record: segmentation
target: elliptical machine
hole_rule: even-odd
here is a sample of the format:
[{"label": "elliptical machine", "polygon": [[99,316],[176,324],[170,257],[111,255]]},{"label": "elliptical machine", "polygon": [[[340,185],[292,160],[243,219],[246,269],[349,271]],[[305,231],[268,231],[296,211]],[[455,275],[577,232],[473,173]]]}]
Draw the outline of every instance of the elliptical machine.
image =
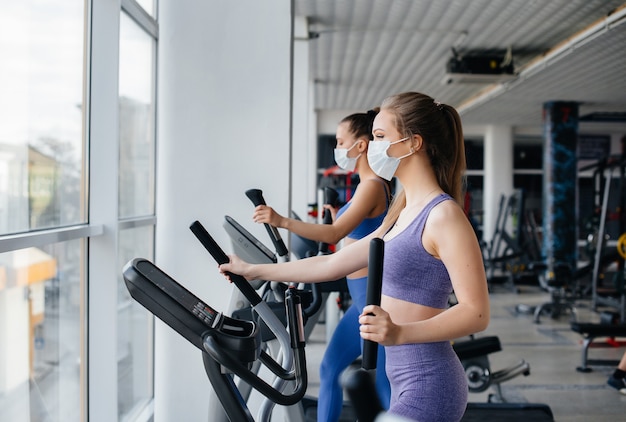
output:
[{"label": "elliptical machine", "polygon": [[[296,284],[302,298],[304,319],[304,333],[307,340],[319,320],[331,292],[348,293],[345,277],[340,279],[323,283],[305,284]],[[234,253],[250,263],[277,263],[278,259],[268,248],[231,217],[226,215],[223,227],[231,238]],[[250,282],[281,321],[285,321],[284,306],[282,302],[283,293],[289,284],[258,280]],[[316,255],[331,253],[329,245],[322,242],[315,242],[290,233],[292,244],[292,252],[297,259],[304,259]],[[286,409],[290,421],[308,421],[315,420],[315,411],[317,407],[317,398],[305,395],[298,406],[291,406]],[[230,309],[234,318],[254,319],[256,314],[236,287],[232,289]],[[290,258],[286,249],[281,247],[284,243],[277,229],[270,225],[264,224],[278,255],[282,253],[281,260],[285,261]],[[281,346],[277,347],[272,335],[261,324],[264,344],[273,350],[271,354],[275,357],[281,353]],[[260,189],[249,189],[245,193],[255,206],[267,204]],[[324,203],[335,205],[339,194],[333,188],[324,188]],[[348,402],[341,420],[351,420],[354,414]],[[324,212],[323,224],[332,224],[332,217],[330,212]],[[273,407],[273,403],[263,403],[268,408]]]},{"label": "elliptical machine", "polygon": [[[230,277],[236,287],[233,291],[230,310],[232,310],[232,302],[237,301],[241,302],[240,312],[232,312],[233,318],[247,320],[252,320],[258,323],[261,328],[261,341],[263,350],[267,351],[268,355],[279,361],[283,368],[290,368],[293,364],[294,357],[289,348],[290,340],[290,334],[294,328],[290,325],[289,312],[285,306],[284,299],[278,303],[266,301],[258,294],[253,285],[240,276]],[[219,265],[230,261],[199,221],[195,221],[190,227],[191,231],[212,256]],[[301,400],[290,403],[283,403],[275,401],[264,394],[266,398],[259,407],[257,415],[257,421],[269,421],[275,404],[289,405],[286,408],[291,419],[298,418],[301,414],[298,406],[292,406]],[[227,415],[222,414],[215,401],[216,397],[221,402],[217,389],[209,395],[210,422],[217,422],[223,420]],[[300,304],[298,317],[304,328],[302,305],[311,302],[306,295],[295,289],[289,289],[282,292],[285,298],[289,291],[297,292]],[[248,404],[254,386],[244,382],[239,387],[244,406]],[[289,380],[274,376],[273,385],[279,392],[285,387]],[[258,364],[250,368],[253,373],[258,374],[263,368]],[[302,328],[298,327],[303,342],[306,343]],[[278,236],[277,242],[283,242]],[[271,305],[280,305],[278,309]],[[264,281],[256,281],[262,285]],[[284,308],[280,313],[280,306]],[[244,307],[244,303],[249,305]]]},{"label": "elliptical machine", "polygon": [[[289,289],[285,295],[285,303],[289,324],[289,334],[286,342],[280,333],[285,331],[272,313],[267,313],[263,306],[259,305],[259,313],[276,333],[285,347],[285,354],[293,357],[292,364],[288,366],[275,360],[261,348],[259,325],[252,321],[238,320],[224,315],[206,304],[148,260],[136,258],[124,265],[123,274],[126,285],[132,297],[160,319],[202,351],[204,367],[228,419],[232,422],[254,421],[243,397],[232,377],[236,376],[274,402],[288,406],[299,402],[304,395],[307,385],[307,377],[301,301],[296,289]],[[228,257],[197,221],[191,228],[203,237],[203,243],[218,263],[228,262]],[[264,303],[244,278],[230,273],[231,279],[253,304]],[[271,386],[252,369],[255,365],[263,365],[280,380]],[[295,385],[292,392],[284,393],[285,381],[293,381]]]}]

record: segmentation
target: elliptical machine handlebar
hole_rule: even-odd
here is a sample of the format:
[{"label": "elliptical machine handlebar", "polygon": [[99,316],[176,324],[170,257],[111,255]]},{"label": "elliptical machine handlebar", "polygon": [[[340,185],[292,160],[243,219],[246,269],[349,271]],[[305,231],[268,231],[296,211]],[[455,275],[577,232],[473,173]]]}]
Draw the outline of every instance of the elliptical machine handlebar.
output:
[{"label": "elliptical machine handlebar", "polygon": [[[190,229],[197,238],[212,256],[217,263],[221,265],[230,262],[229,258],[217,244],[204,227],[199,221],[196,221],[190,225]],[[254,306],[262,301],[262,299],[250,284],[242,276],[230,273],[228,273],[231,280],[244,295],[249,302]]]},{"label": "elliptical machine handlebar", "polygon": [[[368,278],[366,296],[366,305],[375,305],[379,306],[381,301],[382,275],[383,269],[384,247],[384,241],[380,238],[375,238],[370,241],[370,245],[368,263]],[[376,369],[378,347],[378,343],[370,340],[364,340],[363,348],[362,367],[367,370]]]},{"label": "elliptical machine handlebar", "polygon": [[[352,371],[344,377],[343,384],[354,406],[359,422],[374,422],[384,409],[376,392],[374,384],[373,373],[376,368],[378,343],[368,340],[364,340],[363,348],[362,367]],[[380,305],[381,295],[383,262],[384,254],[384,241],[379,238],[374,238],[370,242],[366,304]]]},{"label": "elliptical machine handlebar", "polygon": [[[285,293],[285,303],[290,329],[289,331],[294,358],[295,377],[266,353],[261,353],[261,361],[276,375],[284,379],[296,379],[296,386],[294,392],[288,395],[284,394],[268,384],[228,354],[224,354],[210,337],[206,338],[204,342],[205,349],[217,362],[230,369],[241,378],[274,402],[283,405],[289,405],[297,403],[305,394],[307,385],[307,376],[304,350],[305,344],[301,300],[295,289],[288,289]],[[207,250],[219,265],[230,261],[228,257],[198,220],[190,225],[190,229]],[[240,275],[228,272],[230,279],[243,294],[253,307],[261,303],[262,299],[250,284]]]},{"label": "elliptical machine handlebar", "polygon": [[[328,187],[324,187],[324,203],[334,207],[336,206],[338,199],[338,193],[335,189]],[[322,217],[323,217],[323,224],[332,224],[332,213],[328,210],[324,209]],[[320,242],[318,249],[318,254],[329,254],[329,243]]]},{"label": "elliptical machine handlebar", "polygon": [[[271,224],[263,223],[273,243],[275,248],[278,255],[282,257],[288,257],[288,251],[282,238],[277,228],[270,225]],[[250,189],[245,192],[246,196],[250,199],[255,206],[266,205],[263,195],[262,190],[258,189]]]},{"label": "elliptical machine handlebar", "polygon": [[[311,302],[304,309],[304,315],[309,318],[316,314],[319,310],[322,304],[322,299],[321,286],[317,284],[313,284],[309,286],[311,294]],[[276,249],[277,254],[282,257],[289,254],[276,227],[264,223],[270,237]],[[248,198],[252,201],[255,206],[262,205],[266,205],[263,195],[262,190],[258,189],[248,189],[245,193]],[[324,190],[324,203],[335,206],[338,199],[338,192],[332,188],[326,187]],[[329,253],[329,244],[320,242],[318,244],[318,254],[325,254]],[[323,220],[325,224],[332,224],[332,216],[330,212],[324,212]],[[242,291],[245,296],[247,294]]]},{"label": "elliptical machine handlebar", "polygon": [[[265,400],[259,409],[258,420],[267,420],[275,403],[283,404],[291,401],[296,394],[302,397],[306,389],[307,377],[306,371],[301,370],[304,359],[304,342],[302,314],[302,299],[299,292],[281,290],[283,302],[289,330],[285,330],[285,322],[281,321],[273,309],[261,297],[252,285],[239,275],[228,273],[230,279],[247,300],[253,309],[276,339],[284,352],[275,358],[282,362],[278,364],[271,356],[262,352],[259,360],[273,373],[277,376],[271,387],[261,382],[250,374],[244,372],[241,378],[248,381],[248,385],[262,392],[270,400]],[[190,225],[191,231],[219,264],[229,262],[229,258],[213,239],[198,220]],[[226,366],[236,365],[238,362],[231,362],[231,357],[227,355],[220,355],[210,338],[204,346],[211,353],[214,360],[221,362]],[[287,380],[294,380],[298,383],[295,392],[289,395],[282,394],[276,397],[276,392],[282,392]],[[261,339],[266,335],[263,326],[261,332]],[[258,241],[254,240],[251,244],[258,247]],[[254,318],[251,314],[248,318]]]}]

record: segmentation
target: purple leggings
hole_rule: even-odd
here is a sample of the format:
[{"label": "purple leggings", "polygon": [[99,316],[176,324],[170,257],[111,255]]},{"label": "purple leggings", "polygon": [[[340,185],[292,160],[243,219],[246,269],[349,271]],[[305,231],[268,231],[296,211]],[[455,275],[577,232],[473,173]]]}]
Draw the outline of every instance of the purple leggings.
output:
[{"label": "purple leggings", "polygon": [[459,421],[462,417],[467,406],[468,388],[466,375],[461,363],[453,349],[450,341],[432,343],[410,344],[385,347],[386,353],[386,369],[391,385],[391,400],[389,413],[422,422],[448,422]]}]

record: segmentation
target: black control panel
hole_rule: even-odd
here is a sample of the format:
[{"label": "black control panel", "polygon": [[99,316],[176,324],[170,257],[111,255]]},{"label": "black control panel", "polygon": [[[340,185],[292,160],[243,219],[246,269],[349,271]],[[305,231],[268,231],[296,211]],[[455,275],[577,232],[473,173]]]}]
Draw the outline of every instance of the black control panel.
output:
[{"label": "black control panel", "polygon": [[134,299],[201,350],[205,350],[203,344],[204,338],[208,335],[213,335],[224,349],[237,356],[243,361],[250,362],[257,358],[260,352],[259,330],[257,324],[251,321],[233,319],[224,315],[205,303],[151,262],[142,258],[135,258],[126,264],[123,270],[123,276],[129,292]]},{"label": "black control panel", "polygon": [[214,328],[219,319],[220,314],[202,301],[174,280],[147,260],[137,260],[135,268],[155,285],[160,288],[163,292],[189,311],[210,328]]}]

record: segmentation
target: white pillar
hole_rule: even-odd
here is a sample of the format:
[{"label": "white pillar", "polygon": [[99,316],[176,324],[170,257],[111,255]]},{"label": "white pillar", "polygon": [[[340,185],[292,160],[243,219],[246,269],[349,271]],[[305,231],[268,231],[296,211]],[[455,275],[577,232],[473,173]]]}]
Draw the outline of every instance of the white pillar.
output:
[{"label": "white pillar", "polygon": [[484,168],[483,201],[484,216],[483,221],[483,239],[488,242],[492,238],[495,228],[499,203],[501,195],[509,196],[513,191],[513,134],[512,127],[508,126],[490,125],[486,127],[484,142]]},{"label": "white pillar", "polygon": [[294,24],[293,90],[293,125],[292,134],[293,138],[291,171],[292,177],[291,193],[292,197],[291,208],[305,221],[308,209],[307,204],[315,202],[316,170],[317,152],[315,147],[316,143],[315,136],[311,140],[310,128],[315,126],[311,120],[314,116],[312,108],[312,86],[310,75],[310,70],[308,29],[308,22],[306,17],[295,17]]}]

